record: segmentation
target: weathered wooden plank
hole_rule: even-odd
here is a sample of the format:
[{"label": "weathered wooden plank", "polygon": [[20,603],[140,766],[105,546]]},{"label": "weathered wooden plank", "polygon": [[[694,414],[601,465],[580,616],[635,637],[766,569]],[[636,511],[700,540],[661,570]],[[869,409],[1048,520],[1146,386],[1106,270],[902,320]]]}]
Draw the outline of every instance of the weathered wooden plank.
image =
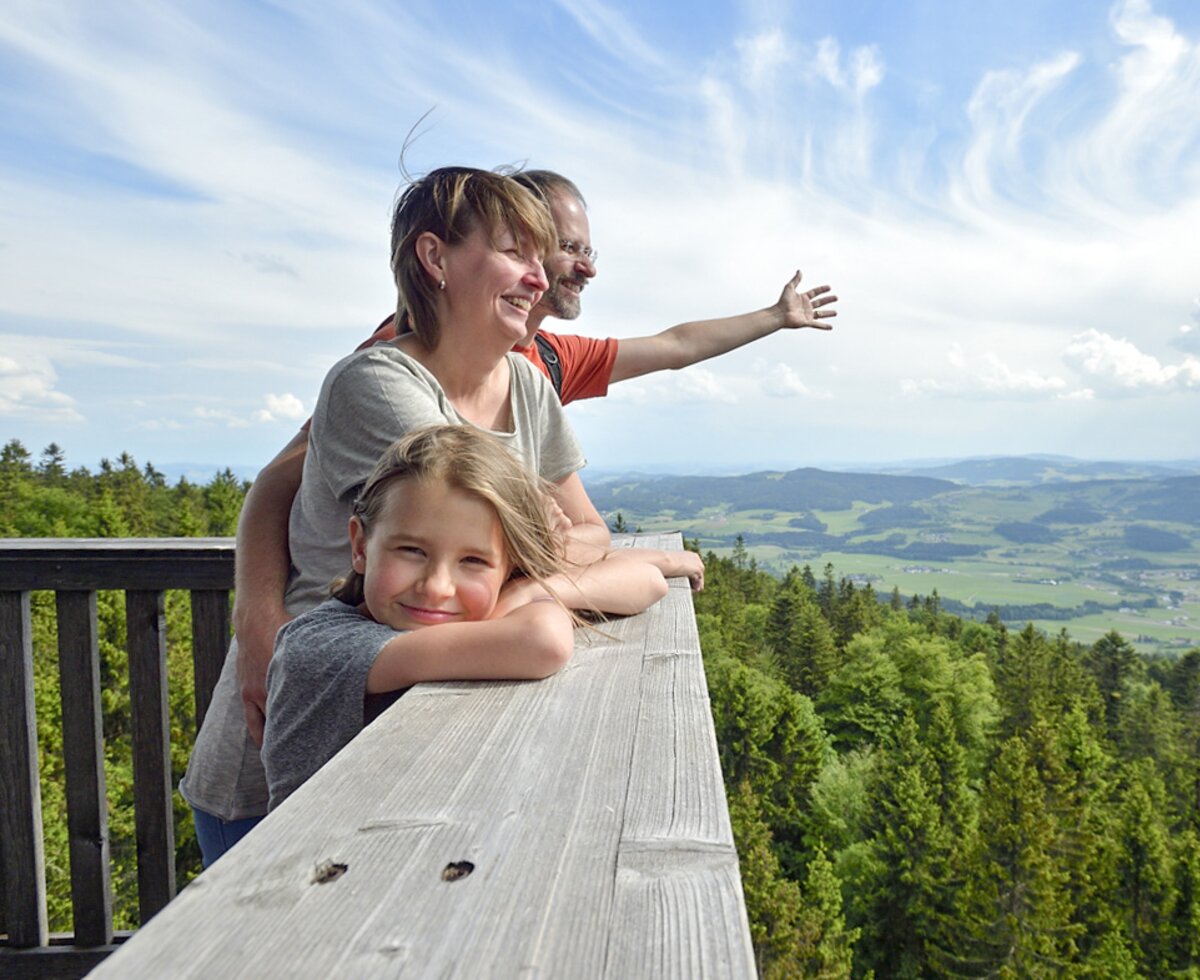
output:
[{"label": "weathered wooden plank", "polygon": [[233,584],[234,538],[159,538],[155,539],[5,539],[0,542],[0,590],[59,590],[134,589],[151,590],[172,588],[229,589]]},{"label": "weathered wooden plank", "polygon": [[[620,848],[606,976],[755,977],[757,972],[750,944],[737,856],[732,838],[690,593],[678,582],[667,599],[646,614],[647,639],[636,747],[631,763],[629,801]],[[655,941],[644,941],[646,932],[657,933]]]},{"label": "weathered wooden plank", "polygon": [[34,695],[30,599],[27,591],[0,591],[0,744],[5,748],[0,754],[0,863],[3,869],[4,902],[3,921],[11,945],[21,947],[44,945],[48,939],[40,788],[38,772],[36,722]]},{"label": "weathered wooden plank", "polygon": [[[424,684],[408,693],[221,861],[198,878],[95,975],[129,977],[279,974],[302,976],[546,976],[753,975],[752,955],[711,734],[673,731],[707,708],[698,650],[681,652],[671,632],[691,616],[688,592],[674,587],[659,613],[603,626],[606,637],[577,636],[576,656],[566,669],[542,683]],[[713,757],[700,767],[706,786],[695,790],[687,785],[694,760],[707,749]],[[325,883],[314,880],[314,867],[340,865],[346,870]],[[447,882],[442,871],[459,862],[471,862],[471,873]],[[664,805],[636,798],[643,793],[670,798]]]},{"label": "weathered wooden plank", "polygon": [[76,980],[87,975],[118,947],[114,945],[104,945],[84,949],[66,946],[51,946],[25,950],[0,949],[0,976],[8,980]]},{"label": "weathered wooden plank", "polygon": [[199,731],[211,702],[212,692],[218,680],[230,642],[230,621],[229,593],[225,590],[192,590],[191,598],[194,680],[194,693],[196,709],[195,731]]},{"label": "weathered wooden plank", "polygon": [[137,857],[140,919],[143,925],[175,896],[172,788],[170,763],[164,604],[162,592],[131,590],[126,593],[127,636],[129,657]]},{"label": "weathered wooden plank", "polygon": [[[212,949],[197,971],[297,969],[304,975],[384,975],[400,967],[414,975],[475,975],[481,962],[498,975],[513,975],[532,962],[551,975],[599,976],[607,934],[615,848],[624,804],[627,761],[634,728],[639,657],[623,658],[615,646],[600,639],[577,662],[552,680],[535,684],[427,685],[411,693],[303,788],[259,829],[274,828],[269,836],[256,831],[162,912],[151,929],[186,918],[190,949]],[[170,959],[157,947],[133,974],[128,959],[121,965],[124,975],[186,975],[195,967],[189,955]],[[591,972],[551,969],[538,945],[546,943],[568,951],[574,941],[593,956]],[[314,864],[326,858],[348,865],[344,877],[318,889],[308,883]],[[305,935],[300,958],[258,941],[280,931]],[[462,881],[442,882],[440,873],[450,862],[471,860],[476,870]],[[200,882],[227,890],[225,897],[188,907]],[[615,706],[625,713],[624,742],[603,716]]]},{"label": "weathered wooden plank", "polygon": [[112,910],[103,733],[100,700],[100,674],[96,596],[95,592],[60,592],[56,595],[59,665],[74,929],[77,944],[96,947],[112,943]]}]

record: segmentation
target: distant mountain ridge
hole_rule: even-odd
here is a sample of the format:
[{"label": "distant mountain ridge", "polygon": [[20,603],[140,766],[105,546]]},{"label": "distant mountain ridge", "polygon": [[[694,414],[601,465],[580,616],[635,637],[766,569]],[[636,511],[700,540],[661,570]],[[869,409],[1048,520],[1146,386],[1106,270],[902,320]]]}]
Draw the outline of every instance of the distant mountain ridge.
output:
[{"label": "distant mountain ridge", "polygon": [[[729,477],[632,475],[586,482],[590,496],[600,512],[645,515],[673,512],[677,518],[694,518],[710,507],[732,511],[799,512],[847,510],[857,501],[891,505],[876,516],[888,524],[921,523],[928,521],[928,514],[911,506],[936,495],[975,487],[1017,491],[1021,487],[1055,487],[1063,506],[1086,516],[1092,506],[1123,513],[1126,519],[1181,521],[1200,525],[1200,474],[1179,475],[1181,470],[1158,467],[1154,476],[1136,475],[1115,476],[1113,468],[1126,467],[1140,475],[1147,464],[1080,463],[1069,470],[1075,476],[1054,478],[1022,458],[964,461],[962,469],[936,466],[935,471],[960,473],[958,480],[928,475],[836,472],[807,467],[785,472],[767,471]],[[1042,520],[1084,524],[1089,518],[1073,517],[1064,510],[1062,514],[1047,514]],[[797,520],[792,526],[823,531],[815,522]],[[961,474],[973,475],[979,482],[967,482]],[[1025,482],[1014,482],[1017,474],[1025,474]],[[997,485],[1001,473],[1008,479]],[[1089,471],[1104,475],[1088,477]]]},{"label": "distant mountain ridge", "polygon": [[1054,455],[1031,455],[970,458],[941,464],[901,464],[866,468],[869,472],[941,478],[974,486],[1027,485],[1095,480],[1162,479],[1200,474],[1200,461],[1182,461],[1166,463],[1132,461],[1092,461]]},{"label": "distant mountain ridge", "polygon": [[948,480],[922,476],[896,476],[885,474],[838,473],[809,467],[785,472],[767,471],[730,477],[646,476],[612,479],[588,488],[594,504],[601,511],[628,510],[635,513],[675,512],[678,517],[694,516],[707,507],[727,506],[735,510],[778,510],[847,509],[857,500],[872,503],[890,502],[903,504],[925,499],[939,493],[956,489],[958,485]]}]

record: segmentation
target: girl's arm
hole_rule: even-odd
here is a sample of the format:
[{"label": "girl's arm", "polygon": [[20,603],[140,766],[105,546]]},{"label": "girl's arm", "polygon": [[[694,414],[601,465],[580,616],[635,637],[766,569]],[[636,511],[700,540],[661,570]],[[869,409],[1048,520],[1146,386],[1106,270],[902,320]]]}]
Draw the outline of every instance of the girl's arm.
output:
[{"label": "girl's arm", "polygon": [[425,681],[526,679],[540,679],[551,675],[567,663],[573,651],[573,624],[568,613],[554,601],[527,602],[496,619],[439,625],[399,634],[382,648],[367,677],[367,693],[394,692]]}]

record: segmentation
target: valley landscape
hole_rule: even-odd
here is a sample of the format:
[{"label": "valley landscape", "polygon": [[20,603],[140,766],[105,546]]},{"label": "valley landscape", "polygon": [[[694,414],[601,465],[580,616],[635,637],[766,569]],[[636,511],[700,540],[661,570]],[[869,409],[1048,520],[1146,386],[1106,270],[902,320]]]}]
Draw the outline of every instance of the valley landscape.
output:
[{"label": "valley landscape", "polygon": [[677,530],[720,555],[731,555],[741,545],[758,566],[781,575],[794,565],[809,565],[819,578],[828,562],[837,577],[870,584],[883,599],[897,589],[904,601],[936,592],[945,611],[981,620],[994,610],[1007,625],[1020,628],[1029,622],[1053,635],[1065,628],[1072,638],[1089,645],[1114,628],[1144,653],[1168,653],[1200,646],[1200,464],[1095,463],[1058,457],[1006,457],[851,473],[808,468],[723,477],[616,475],[588,481],[593,500],[610,523],[647,531]]}]

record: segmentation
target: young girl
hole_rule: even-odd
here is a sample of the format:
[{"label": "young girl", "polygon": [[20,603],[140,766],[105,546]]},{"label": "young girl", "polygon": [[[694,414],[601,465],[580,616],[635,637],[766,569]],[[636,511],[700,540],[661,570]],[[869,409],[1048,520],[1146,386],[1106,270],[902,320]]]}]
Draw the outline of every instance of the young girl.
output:
[{"label": "young girl", "polygon": [[268,709],[262,752],[273,809],[411,685],[432,680],[541,679],[559,670],[572,656],[575,619],[566,607],[627,614],[640,612],[666,594],[665,576],[686,575],[700,588],[703,567],[694,553],[627,550],[568,574],[559,558],[561,517],[537,480],[502,444],[482,431],[464,426],[441,425],[420,429],[389,448],[374,469],[354,505],[349,527],[353,571],[334,586],[331,599],[285,625],[278,634],[268,677]]}]

